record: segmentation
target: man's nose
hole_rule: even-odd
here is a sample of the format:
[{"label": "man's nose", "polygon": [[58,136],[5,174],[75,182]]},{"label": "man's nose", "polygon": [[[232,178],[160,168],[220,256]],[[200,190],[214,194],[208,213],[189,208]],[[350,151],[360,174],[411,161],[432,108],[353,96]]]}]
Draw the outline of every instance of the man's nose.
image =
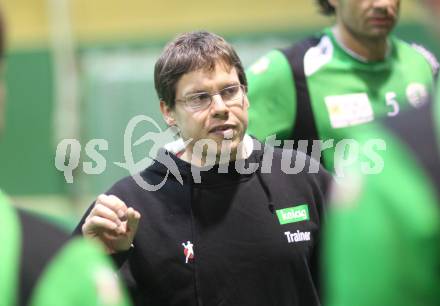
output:
[{"label": "man's nose", "polygon": [[212,96],[212,104],[211,106],[215,114],[223,114],[228,112],[229,111],[227,106],[220,95],[221,94],[216,94]]}]

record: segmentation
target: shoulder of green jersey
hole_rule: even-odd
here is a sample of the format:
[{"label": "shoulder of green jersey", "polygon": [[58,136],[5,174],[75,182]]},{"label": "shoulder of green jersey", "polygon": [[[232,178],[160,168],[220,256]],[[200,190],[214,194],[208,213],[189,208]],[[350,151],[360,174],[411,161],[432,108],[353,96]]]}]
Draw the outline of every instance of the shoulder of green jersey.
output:
[{"label": "shoulder of green jersey", "polygon": [[306,76],[310,76],[318,71],[332,60],[334,52],[334,47],[332,42],[330,38],[326,35],[324,35],[316,46],[312,47],[305,53],[304,60],[304,71]]},{"label": "shoulder of green jersey", "polygon": [[330,187],[329,198],[329,202],[331,206],[335,209],[352,209],[356,207],[361,197],[362,192],[364,188],[364,177],[358,172],[353,169],[349,169],[344,176],[335,176]]},{"label": "shoulder of green jersey", "polygon": [[266,72],[269,67],[270,61],[269,57],[267,55],[265,56],[264,56],[259,59],[253,64],[251,66],[249,69],[254,75],[258,75],[263,73]]},{"label": "shoulder of green jersey", "polygon": [[97,294],[98,299],[101,305],[120,305],[123,300],[123,294],[121,290],[117,274],[111,269],[108,266],[102,265],[95,268],[93,272],[93,279]]},{"label": "shoulder of green jersey", "polygon": [[426,59],[430,65],[432,69],[434,75],[437,75],[439,71],[440,67],[440,65],[435,55],[423,46],[419,44],[413,43],[411,43],[410,46],[414,49]]},{"label": "shoulder of green jersey", "polygon": [[262,74],[266,72],[272,67],[285,65],[288,66],[287,59],[285,59],[284,55],[278,50],[273,50],[268,53],[260,58],[254,63],[249,67],[249,71],[254,75],[258,75]]}]

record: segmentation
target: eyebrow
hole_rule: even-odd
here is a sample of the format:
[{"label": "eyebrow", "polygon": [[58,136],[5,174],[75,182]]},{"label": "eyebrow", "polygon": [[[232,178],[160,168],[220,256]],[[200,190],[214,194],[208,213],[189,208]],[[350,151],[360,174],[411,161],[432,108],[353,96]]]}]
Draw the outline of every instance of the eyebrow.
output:
[{"label": "eyebrow", "polygon": [[[196,88],[186,93],[184,96],[192,95],[197,94],[207,93],[211,92],[205,89]],[[224,83],[226,84],[222,85],[220,90],[222,90],[228,87],[239,85],[241,85],[241,83],[240,82],[232,81],[233,82]]]}]

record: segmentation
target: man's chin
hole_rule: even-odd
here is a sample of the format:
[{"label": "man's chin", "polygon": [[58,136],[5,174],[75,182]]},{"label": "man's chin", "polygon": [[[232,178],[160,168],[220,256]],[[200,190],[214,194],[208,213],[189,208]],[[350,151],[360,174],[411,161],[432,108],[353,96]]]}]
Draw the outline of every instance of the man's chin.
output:
[{"label": "man's chin", "polygon": [[[240,149],[241,139],[238,133],[234,133],[232,140],[221,137],[210,135],[206,138],[195,142],[192,148],[193,153],[197,156],[203,156],[207,164],[221,163],[222,164],[227,163],[231,161],[235,161],[237,158],[237,152],[243,150]],[[241,158],[242,154],[238,153],[238,158]]]},{"label": "man's chin", "polygon": [[220,142],[229,140],[233,140],[239,137],[239,133],[237,131],[230,129],[229,130],[222,132],[215,132],[209,133],[208,137],[219,143]]},{"label": "man's chin", "polygon": [[378,40],[382,40],[387,39],[393,29],[393,27],[373,27],[375,28],[371,28],[368,35],[371,39]]},{"label": "man's chin", "polygon": [[230,141],[228,142],[223,141],[217,145],[216,149],[212,150],[208,150],[206,153],[206,159],[205,159],[208,164],[225,164],[234,161],[238,158],[240,158],[240,153],[238,157],[237,155],[238,149],[238,145],[237,144]]}]

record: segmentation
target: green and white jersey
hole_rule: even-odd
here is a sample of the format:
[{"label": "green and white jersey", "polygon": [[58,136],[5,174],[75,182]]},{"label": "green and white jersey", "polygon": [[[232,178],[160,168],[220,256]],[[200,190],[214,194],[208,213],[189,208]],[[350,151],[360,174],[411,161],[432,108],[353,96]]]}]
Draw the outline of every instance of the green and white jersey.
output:
[{"label": "green and white jersey", "polygon": [[439,127],[440,117],[438,112],[434,123],[431,107],[425,106],[420,109],[407,112],[394,120],[389,120],[383,125],[374,125],[369,128],[362,127],[357,132],[359,137],[368,139],[380,133],[387,144],[387,150],[383,152],[384,168],[380,174],[364,176],[358,172],[359,167],[353,167],[353,172],[346,185],[335,188],[334,196],[328,213],[324,241],[324,268],[327,299],[325,305],[332,306],[367,306],[386,305],[391,306],[438,305],[440,300],[440,180]]},{"label": "green and white jersey", "polygon": [[[330,29],[325,29],[320,35],[305,40],[288,49],[272,51],[259,60],[247,70],[249,86],[249,132],[263,142],[269,135],[276,135],[278,139],[309,140],[320,139],[324,141],[334,138],[334,145],[355,126],[370,123],[381,117],[387,116],[391,117],[398,116],[405,107],[420,107],[432,90],[434,77],[438,69],[438,64],[433,56],[420,46],[413,46],[394,37],[390,37],[388,55],[384,61],[366,62],[342,47],[337,41]],[[323,151],[323,161],[327,169],[333,170],[334,165],[333,148]]]},{"label": "green and white jersey", "polygon": [[80,238],[69,239],[68,235],[59,229],[40,220],[35,216],[16,210],[8,203],[8,199],[0,191],[0,223],[4,229],[0,233],[0,242],[2,246],[0,250],[0,306],[28,305],[33,306],[74,306],[78,305],[89,306],[127,306],[131,305],[117,278],[109,258],[105,256],[98,246]]}]

